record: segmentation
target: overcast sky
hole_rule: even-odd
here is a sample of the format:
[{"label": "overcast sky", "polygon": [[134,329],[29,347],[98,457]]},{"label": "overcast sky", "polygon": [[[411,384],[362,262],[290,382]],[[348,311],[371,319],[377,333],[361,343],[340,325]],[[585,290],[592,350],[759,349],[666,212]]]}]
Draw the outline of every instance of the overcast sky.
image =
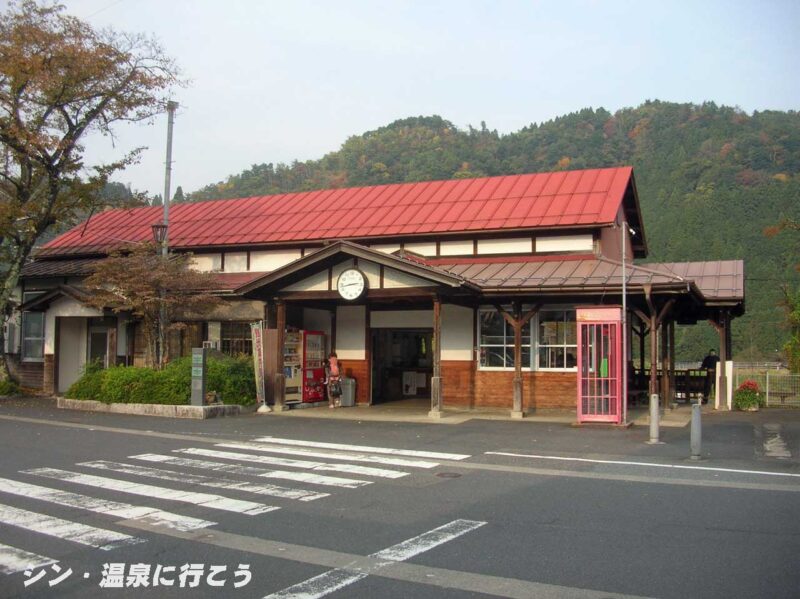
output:
[{"label": "overcast sky", "polygon": [[[155,34],[192,82],[174,95],[181,106],[175,123],[173,184],[189,192],[258,163],[313,159],[336,149],[348,138],[407,116],[439,114],[461,128],[485,121],[488,127],[505,133],[588,106],[615,110],[651,99],[685,102],[712,101],[751,110],[800,109],[800,0],[589,1],[419,1],[175,0],[62,0],[69,12],[98,26]],[[120,129],[115,149],[104,138],[91,138],[87,144],[88,160],[110,159],[137,145],[149,146],[139,165],[129,168],[116,179],[153,194],[163,192],[166,117],[153,123]]]}]

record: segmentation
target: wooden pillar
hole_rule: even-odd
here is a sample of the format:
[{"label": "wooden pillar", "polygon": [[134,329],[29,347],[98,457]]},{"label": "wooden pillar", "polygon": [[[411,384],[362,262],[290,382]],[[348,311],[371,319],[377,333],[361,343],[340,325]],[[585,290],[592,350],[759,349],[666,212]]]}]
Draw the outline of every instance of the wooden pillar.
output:
[{"label": "wooden pillar", "polygon": [[662,322],[660,327],[661,355],[661,383],[660,387],[663,400],[663,404],[665,408],[671,408],[671,394],[669,370],[669,358],[668,335],[668,322]]},{"label": "wooden pillar", "polygon": [[273,392],[274,404],[273,408],[275,412],[285,411],[285,388],[284,365],[284,352],[286,321],[286,306],[284,301],[280,300],[276,300],[275,304],[276,320],[276,347],[272,349],[276,352],[276,371],[274,379],[274,387]]},{"label": "wooden pillar", "polygon": [[440,418],[442,414],[441,372],[441,300],[437,295],[433,300],[433,327],[432,344],[433,372],[431,380],[431,409],[428,415],[433,418]]},{"label": "wooden pillar", "polygon": [[653,314],[650,319],[650,365],[649,388],[649,395],[658,394],[658,389],[657,371],[658,365],[658,332],[659,328],[657,322],[657,317]]},{"label": "wooden pillar", "polygon": [[501,305],[495,305],[496,309],[500,312],[504,319],[512,328],[514,332],[514,353],[515,373],[513,381],[513,388],[512,409],[511,414],[512,418],[524,418],[522,402],[523,390],[521,341],[523,328],[539,310],[539,306],[535,305],[523,315],[521,311],[521,305],[518,300],[513,303],[513,315],[508,313]]},{"label": "wooden pillar", "polygon": [[[641,328],[638,333],[639,339],[640,375],[642,377],[644,377],[645,365],[646,345],[645,341],[646,333],[646,325],[645,321],[640,319]],[[644,381],[640,380],[636,383],[641,383]]]},{"label": "wooden pillar", "polygon": [[675,321],[670,319],[668,332],[669,338],[669,398],[670,404],[675,403]]},{"label": "wooden pillar", "polygon": [[331,332],[330,337],[330,351],[335,353],[336,349],[337,320],[337,308],[335,307],[330,310],[330,321],[331,325],[330,328]]},{"label": "wooden pillar", "polygon": [[513,309],[514,323],[513,327],[514,335],[514,355],[515,373],[513,381],[513,399],[511,416],[515,418],[523,418],[522,399],[523,384],[522,379],[522,366],[521,361],[522,357],[521,344],[522,333],[521,312],[521,308],[519,300],[513,303]]},{"label": "wooden pillar", "polygon": [[[660,326],[665,320],[675,302],[674,298],[669,300],[658,310],[652,296],[652,290],[650,284],[644,286],[645,297],[649,311],[649,316],[637,310],[637,314],[643,322],[648,320],[650,331],[650,360],[649,395],[658,394],[658,380],[657,376],[658,358],[658,338]],[[661,398],[662,406],[666,407],[669,399],[662,388]]]}]

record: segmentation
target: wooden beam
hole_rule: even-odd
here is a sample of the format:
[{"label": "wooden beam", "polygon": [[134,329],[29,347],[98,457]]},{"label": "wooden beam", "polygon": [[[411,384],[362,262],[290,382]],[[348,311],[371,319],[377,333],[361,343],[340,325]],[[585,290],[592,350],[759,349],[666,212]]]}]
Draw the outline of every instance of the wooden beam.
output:
[{"label": "wooden beam", "polygon": [[494,306],[503,317],[506,322],[511,326],[514,333],[514,363],[515,373],[513,383],[513,395],[511,416],[517,418],[523,417],[522,400],[523,394],[521,336],[524,327],[540,309],[539,304],[534,305],[522,315],[521,304],[518,300],[512,303],[513,309],[513,314],[509,313],[502,305],[495,303]]},{"label": "wooden beam", "polygon": [[284,366],[284,352],[286,321],[286,305],[284,301],[275,300],[276,312],[276,347],[272,349],[276,352],[276,372],[274,382],[273,396],[274,400],[274,411],[279,412],[285,410],[285,389]]},{"label": "wooden beam", "polygon": [[441,417],[443,404],[442,398],[441,379],[441,300],[437,295],[433,300],[433,327],[432,344],[433,371],[431,381],[431,409],[429,413],[429,417]]}]

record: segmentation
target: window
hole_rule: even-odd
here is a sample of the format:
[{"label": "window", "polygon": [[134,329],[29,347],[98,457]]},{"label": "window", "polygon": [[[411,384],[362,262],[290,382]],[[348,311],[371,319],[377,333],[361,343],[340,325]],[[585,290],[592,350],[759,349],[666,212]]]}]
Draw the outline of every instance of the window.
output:
[{"label": "window", "polygon": [[[495,308],[479,310],[479,338],[480,368],[514,368],[514,332],[512,328]],[[531,327],[529,321],[522,330],[522,368],[529,368],[531,363]]]},{"label": "window", "polygon": [[538,369],[572,369],[577,367],[577,333],[576,314],[574,310],[544,310],[539,313],[538,324]]},{"label": "window", "polygon": [[22,359],[28,361],[43,361],[44,339],[44,320],[45,316],[44,312],[24,312],[22,315]]},{"label": "window", "polygon": [[228,355],[247,354],[252,354],[252,340],[250,326],[249,322],[222,321],[221,326],[221,344],[220,351]]}]

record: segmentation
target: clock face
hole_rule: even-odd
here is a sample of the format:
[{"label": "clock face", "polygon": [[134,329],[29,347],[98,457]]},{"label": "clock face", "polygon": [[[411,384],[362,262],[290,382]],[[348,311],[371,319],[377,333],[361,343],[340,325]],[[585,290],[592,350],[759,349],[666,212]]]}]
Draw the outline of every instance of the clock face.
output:
[{"label": "clock face", "polygon": [[362,296],[366,289],[366,281],[362,272],[355,268],[351,268],[342,272],[339,277],[337,283],[337,290],[342,298],[348,300],[355,300]]}]

